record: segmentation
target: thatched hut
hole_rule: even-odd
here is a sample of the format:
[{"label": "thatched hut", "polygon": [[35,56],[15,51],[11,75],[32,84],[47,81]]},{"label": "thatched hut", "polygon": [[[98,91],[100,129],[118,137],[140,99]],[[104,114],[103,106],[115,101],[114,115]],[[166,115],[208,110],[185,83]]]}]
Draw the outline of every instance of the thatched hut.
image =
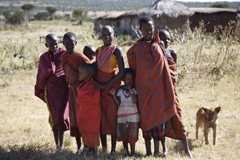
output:
[{"label": "thatched hut", "polygon": [[95,19],[94,25],[94,29],[96,33],[99,33],[101,26],[105,25],[109,25],[113,26],[117,34],[128,34],[134,37],[136,36],[136,33],[138,25],[138,21],[139,17],[144,16],[151,16],[153,19],[157,28],[165,28],[181,30],[185,30],[188,25],[188,19],[192,14],[192,13],[189,8],[178,2],[171,0],[158,0],[153,3],[152,7],[139,10],[135,11],[118,12],[112,13],[110,11],[108,15],[99,17]]},{"label": "thatched hut", "polygon": [[223,29],[231,25],[231,27],[235,27],[235,25],[239,19],[239,14],[237,10],[236,9],[224,8],[191,8],[191,10],[195,13],[189,18],[190,22],[190,28],[193,30],[198,27],[201,23],[205,26],[203,26],[206,30],[206,32],[212,32],[216,29],[215,28],[220,26]]}]

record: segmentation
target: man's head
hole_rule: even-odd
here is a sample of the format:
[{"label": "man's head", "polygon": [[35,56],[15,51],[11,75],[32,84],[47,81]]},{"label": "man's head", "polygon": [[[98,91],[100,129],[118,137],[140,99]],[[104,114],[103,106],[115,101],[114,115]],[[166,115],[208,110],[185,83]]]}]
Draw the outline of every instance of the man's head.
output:
[{"label": "man's head", "polygon": [[164,46],[167,48],[168,47],[170,42],[171,42],[171,36],[169,32],[165,29],[160,29],[159,31],[159,35],[160,39],[164,42]]},{"label": "man's head", "polygon": [[65,47],[67,51],[67,52],[72,53],[74,52],[74,49],[77,43],[77,39],[75,34],[71,32],[68,32],[64,34],[63,39],[63,44]]},{"label": "man's head", "polygon": [[57,48],[58,50],[58,37],[54,34],[48,34],[45,38],[45,45],[49,50],[49,51],[53,53],[56,52]]},{"label": "man's head", "polygon": [[103,27],[101,33],[101,39],[103,40],[104,46],[110,46],[112,44],[114,37],[114,31],[112,27],[108,25],[107,25]]},{"label": "man's head", "polygon": [[153,20],[149,17],[141,17],[139,20],[139,28],[142,34],[142,36],[145,41],[149,41],[153,40],[154,36],[154,25]]}]

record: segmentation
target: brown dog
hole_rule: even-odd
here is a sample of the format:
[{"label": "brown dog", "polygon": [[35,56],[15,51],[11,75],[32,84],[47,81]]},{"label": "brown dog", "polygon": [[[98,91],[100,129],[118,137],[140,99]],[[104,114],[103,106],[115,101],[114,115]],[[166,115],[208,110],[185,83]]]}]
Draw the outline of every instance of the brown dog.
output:
[{"label": "brown dog", "polygon": [[218,113],[219,113],[221,109],[220,105],[213,110],[206,108],[202,107],[197,111],[196,118],[196,139],[198,139],[198,133],[199,127],[203,127],[205,140],[205,144],[209,144],[208,137],[209,129],[212,128],[213,130],[213,145],[217,144],[216,143],[216,133],[217,123]]}]

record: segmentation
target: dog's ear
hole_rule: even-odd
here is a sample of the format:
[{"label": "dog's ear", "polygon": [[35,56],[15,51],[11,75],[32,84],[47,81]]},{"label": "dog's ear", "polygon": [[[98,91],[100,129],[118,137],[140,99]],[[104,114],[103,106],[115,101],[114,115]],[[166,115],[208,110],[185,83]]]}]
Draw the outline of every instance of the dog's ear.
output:
[{"label": "dog's ear", "polygon": [[199,110],[201,114],[203,114],[207,113],[207,109],[203,107],[202,106]]},{"label": "dog's ear", "polygon": [[217,107],[216,107],[214,111],[217,113],[219,113],[221,111],[221,107],[219,106]]},{"label": "dog's ear", "polygon": [[208,109],[203,107],[202,106],[202,110],[206,113],[208,112]]}]

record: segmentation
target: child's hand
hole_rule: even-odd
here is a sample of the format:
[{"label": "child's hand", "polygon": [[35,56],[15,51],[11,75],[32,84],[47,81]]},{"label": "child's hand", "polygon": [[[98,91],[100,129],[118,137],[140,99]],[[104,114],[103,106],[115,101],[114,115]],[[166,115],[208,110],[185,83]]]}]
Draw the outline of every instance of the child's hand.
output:
[{"label": "child's hand", "polygon": [[109,92],[110,94],[114,96],[116,91],[113,89],[112,88]]}]

